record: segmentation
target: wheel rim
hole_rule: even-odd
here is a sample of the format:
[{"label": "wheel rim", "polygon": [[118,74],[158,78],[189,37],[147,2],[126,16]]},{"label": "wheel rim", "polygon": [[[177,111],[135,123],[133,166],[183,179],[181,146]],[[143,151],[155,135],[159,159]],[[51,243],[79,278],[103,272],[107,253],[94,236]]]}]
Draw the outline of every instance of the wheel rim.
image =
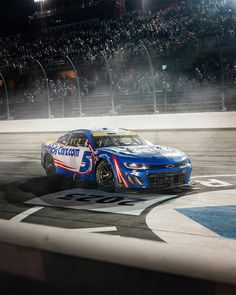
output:
[{"label": "wheel rim", "polygon": [[108,188],[113,187],[114,183],[114,177],[113,172],[111,167],[107,162],[103,162],[99,167],[98,171],[97,172],[98,183],[102,186],[106,188]]}]

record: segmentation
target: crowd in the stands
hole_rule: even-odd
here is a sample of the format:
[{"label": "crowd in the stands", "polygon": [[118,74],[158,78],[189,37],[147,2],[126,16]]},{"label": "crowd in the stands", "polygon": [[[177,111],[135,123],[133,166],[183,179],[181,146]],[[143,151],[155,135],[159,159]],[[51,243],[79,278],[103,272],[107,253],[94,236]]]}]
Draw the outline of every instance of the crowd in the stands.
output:
[{"label": "crowd in the stands", "polygon": [[[65,76],[60,76],[53,79],[49,79],[48,82],[50,98],[52,100],[60,100],[65,99],[68,97],[76,97],[80,91],[81,98],[89,94],[89,92],[93,91],[96,87],[99,78],[95,75],[89,77],[78,80],[76,78],[72,78]],[[24,97],[26,102],[33,102],[47,99],[46,98],[47,96],[46,90],[47,91],[46,83],[45,79],[37,79],[32,83],[30,88],[24,91]],[[79,81],[79,87],[77,86]]]},{"label": "crowd in the stands", "polygon": [[225,57],[222,60],[222,65],[218,58],[219,57],[208,57],[195,64],[190,72],[186,73],[179,71],[174,71],[165,64],[163,69],[160,68],[154,71],[154,76],[152,77],[150,69],[145,71],[140,68],[130,68],[120,73],[113,73],[114,81],[118,92],[124,92],[128,93],[132,92],[141,93],[146,93],[152,91],[153,86],[153,77],[155,82],[155,89],[162,89],[166,88],[170,90],[181,91],[194,89],[200,87],[209,87],[216,84],[220,85],[223,79],[225,84],[236,85],[236,62],[235,58]]},{"label": "crowd in the stands", "polygon": [[144,12],[136,11],[132,13],[128,13],[122,18],[118,20],[111,20],[101,21],[93,27],[79,27],[58,29],[52,32],[29,36],[15,35],[9,36],[5,38],[0,38],[0,58],[1,64],[22,70],[31,58],[37,58],[45,65],[62,57],[68,54],[75,62],[92,61],[96,55],[100,55],[100,51],[104,51],[108,58],[124,49],[128,50],[133,54],[140,54],[143,50],[140,44],[143,43],[149,48],[159,52],[174,50],[181,48],[190,41],[198,42],[199,39],[206,37],[232,38],[235,37],[236,27],[236,14],[235,10],[231,9],[226,5],[221,5],[222,1],[214,0],[201,0],[197,1],[191,1],[191,6],[187,0],[155,12],[148,11]]},{"label": "crowd in the stands", "polygon": [[[59,60],[69,61],[64,59],[67,54],[76,64],[102,61],[101,50],[108,59],[124,52],[134,56],[146,55],[143,45],[153,54],[158,54],[181,50],[192,41],[195,45],[205,38],[214,38],[218,45],[223,39],[236,37],[236,11],[229,0],[226,0],[227,4],[220,0],[204,0],[192,1],[186,0],[154,12],[148,11],[144,12],[136,11],[132,13],[128,13],[122,18],[118,20],[103,20],[93,25],[58,28],[53,31],[45,31],[41,34],[23,36],[19,34],[0,38],[0,67],[6,67],[21,73],[26,69],[27,65],[34,64],[37,58],[46,68]],[[185,85],[195,86],[204,83],[214,82],[219,78],[220,64],[217,60],[213,62],[208,61],[196,66],[192,69],[191,77],[187,78],[180,73],[174,77],[166,72],[155,70],[155,83],[157,88],[162,88],[163,84],[180,89]],[[147,72],[143,73],[128,70],[118,77],[113,77],[114,83],[117,90],[125,89],[126,92],[135,89],[139,92],[145,92],[152,87],[152,77]],[[67,95],[76,91],[76,86],[73,79],[49,80],[50,91],[52,96]],[[96,79],[85,78],[80,81],[82,94],[85,95],[95,88]],[[234,81],[235,77],[235,65],[224,61],[223,66],[226,77]],[[42,81],[38,80],[34,86],[35,94],[26,92],[26,97],[37,97],[43,87]]]},{"label": "crowd in the stands", "polygon": [[[115,91],[117,95],[122,94],[126,95],[131,94],[150,94],[153,90],[153,77],[154,79],[156,90],[163,90],[185,92],[198,89],[200,87],[209,87],[218,81],[219,86],[222,78],[221,65],[213,58],[194,66],[192,75],[187,75],[180,73],[173,73],[168,67],[164,70],[159,69],[154,72],[154,77],[151,76],[150,70],[143,70],[136,67],[130,68],[122,72],[113,72],[112,77]],[[49,79],[49,84],[50,98],[53,100],[59,100],[78,95],[78,81],[74,78],[65,77],[62,76]],[[102,77],[94,73],[87,77],[79,79],[80,93],[82,98],[95,91],[96,94],[96,87],[104,83],[104,76]],[[45,92],[47,88],[45,86],[45,80],[36,79],[32,84],[30,89],[25,91],[25,99],[32,102],[46,98]],[[225,83],[236,85],[236,62],[225,60],[225,65],[223,74]],[[110,89],[108,86],[107,90],[109,93]]]}]

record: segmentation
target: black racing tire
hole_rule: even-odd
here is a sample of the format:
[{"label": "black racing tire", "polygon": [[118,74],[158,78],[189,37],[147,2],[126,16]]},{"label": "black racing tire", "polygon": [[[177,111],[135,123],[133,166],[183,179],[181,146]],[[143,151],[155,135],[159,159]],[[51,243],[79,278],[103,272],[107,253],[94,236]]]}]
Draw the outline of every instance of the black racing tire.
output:
[{"label": "black racing tire", "polygon": [[115,180],[113,171],[111,165],[105,160],[103,160],[99,162],[96,169],[96,180],[98,187],[105,191],[110,192],[114,192],[115,190]]},{"label": "black racing tire", "polygon": [[49,178],[53,178],[53,179],[57,176],[56,171],[56,169],[53,158],[50,154],[47,154],[45,157],[44,163],[44,167],[46,174]]}]

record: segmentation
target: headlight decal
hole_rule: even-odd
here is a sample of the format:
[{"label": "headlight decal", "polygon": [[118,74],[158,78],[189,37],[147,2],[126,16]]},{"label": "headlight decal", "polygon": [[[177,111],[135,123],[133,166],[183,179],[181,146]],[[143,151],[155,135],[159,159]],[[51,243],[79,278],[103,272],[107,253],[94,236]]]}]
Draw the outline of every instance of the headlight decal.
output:
[{"label": "headlight decal", "polygon": [[123,163],[126,168],[134,170],[145,170],[150,169],[150,165],[141,164],[133,163],[129,163],[125,162]]},{"label": "headlight decal", "polygon": [[183,166],[187,166],[185,165],[190,164],[190,160],[191,159],[187,158],[181,162],[182,167]]}]

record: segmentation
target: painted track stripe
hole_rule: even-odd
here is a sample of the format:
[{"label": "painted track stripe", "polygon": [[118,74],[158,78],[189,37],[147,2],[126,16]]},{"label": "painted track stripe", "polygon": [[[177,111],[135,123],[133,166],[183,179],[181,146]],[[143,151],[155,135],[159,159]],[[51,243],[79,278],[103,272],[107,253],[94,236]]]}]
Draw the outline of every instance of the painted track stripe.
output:
[{"label": "painted track stripe", "polygon": [[9,220],[16,222],[20,222],[22,221],[29,216],[44,208],[43,206],[35,206],[37,207],[33,207],[15,216],[11,219]]},{"label": "painted track stripe", "polygon": [[117,228],[115,227],[97,227],[93,228],[89,228],[75,229],[71,229],[72,231],[81,232],[91,233],[100,232],[106,232],[117,231]]},{"label": "painted track stripe", "polygon": [[236,177],[236,174],[227,174],[225,175],[205,175],[195,176],[191,176],[191,179],[201,178],[216,177],[214,178],[219,177]]}]

